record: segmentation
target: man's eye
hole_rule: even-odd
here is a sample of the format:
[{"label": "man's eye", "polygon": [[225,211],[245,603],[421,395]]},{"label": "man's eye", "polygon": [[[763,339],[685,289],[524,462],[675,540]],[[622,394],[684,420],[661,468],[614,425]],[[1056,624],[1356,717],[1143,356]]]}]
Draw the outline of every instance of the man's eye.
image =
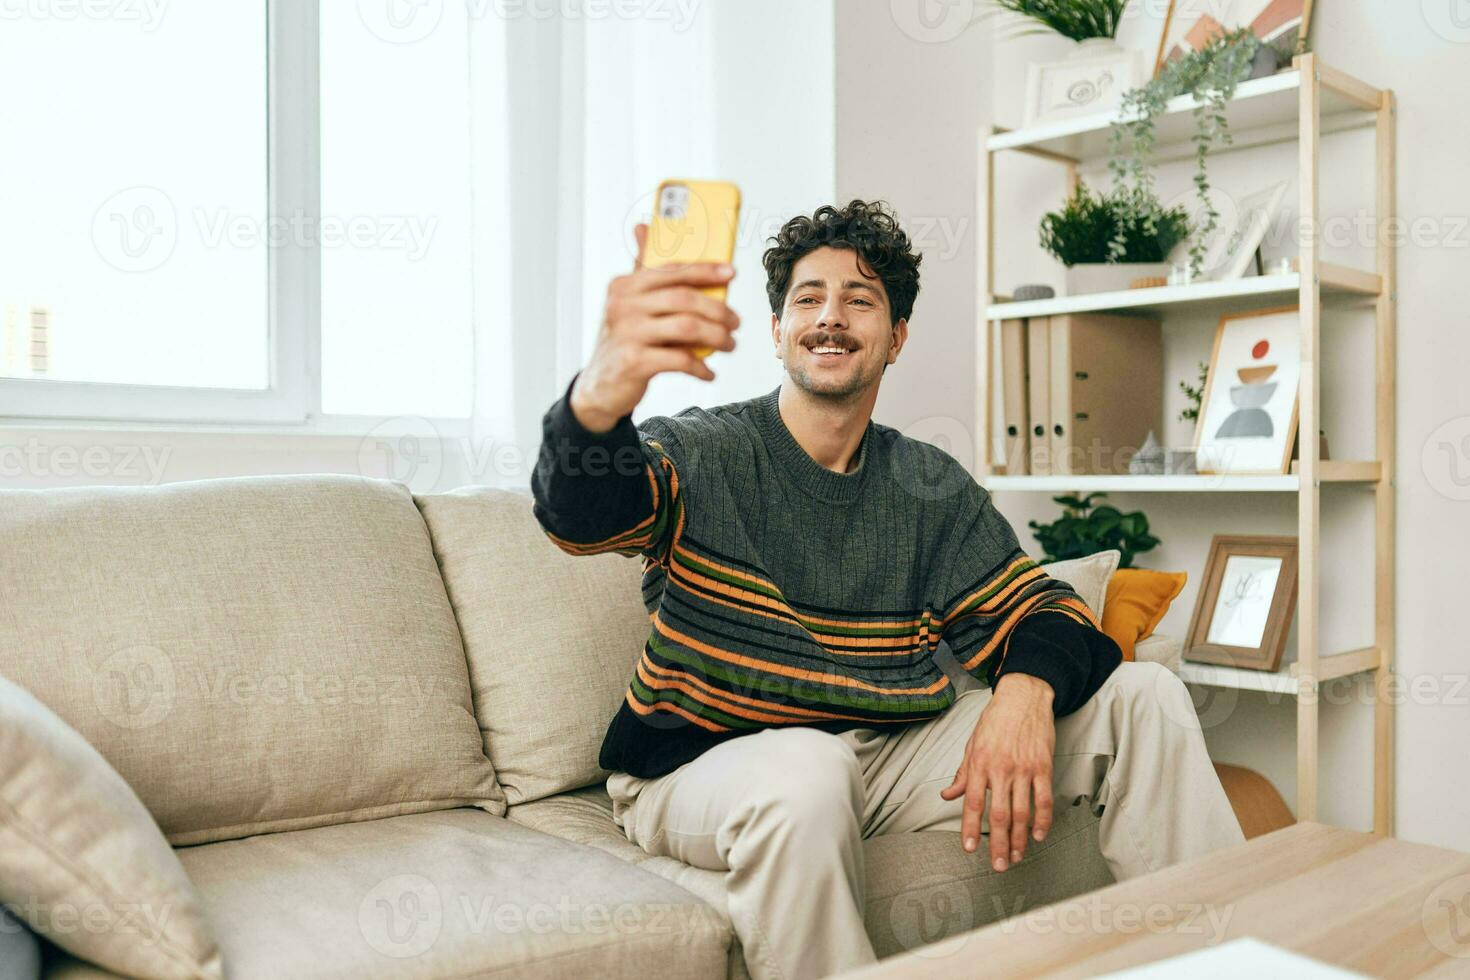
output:
[{"label": "man's eye", "polygon": [[853,302],[868,306],[874,305],[869,301],[863,298],[856,298]]},{"label": "man's eye", "polygon": [[803,297],[796,300],[796,304],[800,305],[801,304],[811,302],[817,302],[816,297]]}]

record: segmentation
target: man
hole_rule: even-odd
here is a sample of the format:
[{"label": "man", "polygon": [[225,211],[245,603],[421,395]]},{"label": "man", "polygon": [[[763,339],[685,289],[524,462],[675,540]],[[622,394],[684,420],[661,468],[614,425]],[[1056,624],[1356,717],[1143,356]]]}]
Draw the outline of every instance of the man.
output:
[{"label": "man", "polygon": [[[715,377],[691,347],[733,350],[738,317],[698,288],[728,283],[732,269],[705,265],[636,271],[611,283],[597,350],[544,420],[544,441],[533,483],[535,515],[553,542],[569,553],[642,555],[651,633],[600,751],[617,822],[644,851],[727,873],[729,912],[754,977],[820,977],[874,960],[862,919],[864,837],[929,829],[959,831],[964,850],[976,852],[984,836],[996,872],[1023,859],[1029,839],[1044,840],[1055,806],[1085,798],[1099,814],[1102,855],[1120,881],[1244,839],[1209,760],[1183,683],[1155,664],[1126,663],[1077,594],[1030,559],[984,489],[950,455],[870,420],[882,376],[906,344],[921,258],[882,203],[854,202],[790,220],[765,254],[772,339],[786,376],[779,388],[750,400],[631,422],[651,378],[666,370]],[[943,638],[962,667],[987,686],[960,696],[932,656]]]}]

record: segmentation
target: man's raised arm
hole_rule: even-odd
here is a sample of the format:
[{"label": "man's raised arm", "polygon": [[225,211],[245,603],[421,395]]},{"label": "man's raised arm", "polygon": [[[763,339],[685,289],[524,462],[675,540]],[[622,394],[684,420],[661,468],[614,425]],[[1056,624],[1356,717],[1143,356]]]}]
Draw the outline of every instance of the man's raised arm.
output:
[{"label": "man's raised arm", "polygon": [[[615,279],[609,286],[602,327],[593,356],[543,418],[543,438],[531,484],[536,518],[553,542],[565,552],[578,555],[611,552],[646,555],[662,563],[682,506],[677,470],[665,444],[656,434],[640,432],[630,418],[654,375],[681,371],[709,381],[715,377],[693,347],[733,350],[738,318],[727,305],[700,292],[700,287],[727,284],[734,274],[729,265],[693,264],[648,270],[636,265],[632,274]],[[641,255],[647,226],[638,225],[635,234]]]}]

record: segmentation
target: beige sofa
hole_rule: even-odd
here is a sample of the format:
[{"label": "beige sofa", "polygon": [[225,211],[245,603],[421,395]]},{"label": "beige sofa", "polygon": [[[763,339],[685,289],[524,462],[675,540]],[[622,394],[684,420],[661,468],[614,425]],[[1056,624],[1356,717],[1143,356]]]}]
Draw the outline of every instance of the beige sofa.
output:
[{"label": "beige sofa", "polygon": [[[722,874],[643,854],[614,825],[595,756],[647,632],[638,561],[617,556],[571,558],[547,541],[522,493],[482,489],[416,497],[392,482],[325,476],[219,480],[159,487],[0,492],[0,672],[82,734],[137,795],[187,872],[229,977],[744,977],[742,955],[726,915]],[[947,832],[881,837],[866,842],[868,928],[882,956],[1111,882],[1097,849],[1097,822],[1087,806],[1058,803],[1057,827],[1018,867],[997,875]],[[47,975],[74,978],[117,975],[53,949]],[[1177,662],[1178,643],[1158,638],[1140,645],[1139,657]]]}]

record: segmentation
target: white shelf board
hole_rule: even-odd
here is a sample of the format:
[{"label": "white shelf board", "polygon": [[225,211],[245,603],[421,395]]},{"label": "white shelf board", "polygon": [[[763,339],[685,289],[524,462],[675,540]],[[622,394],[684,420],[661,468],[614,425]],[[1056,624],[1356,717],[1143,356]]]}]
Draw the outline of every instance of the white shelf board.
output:
[{"label": "white shelf board", "polygon": [[[1301,277],[1296,271],[1284,274],[1243,277],[1239,279],[1200,282],[1183,285],[1120,290],[1021,302],[996,303],[987,306],[986,317],[991,320],[1054,316],[1088,312],[1154,311],[1190,306],[1225,306],[1242,297],[1278,297],[1283,304],[1294,300],[1300,291]],[[1380,291],[1379,276],[1348,267],[1323,263],[1319,267],[1320,292],[1324,298],[1344,296],[1372,297]]]},{"label": "white shelf board", "polygon": [[[988,151],[1031,150],[1060,155],[1084,162],[1109,156],[1112,123],[1122,115],[1115,109],[996,134],[985,141]],[[1269,76],[1240,83],[1226,108],[1230,129],[1238,144],[1249,146],[1251,130],[1296,131],[1301,72],[1293,68]],[[1168,147],[1189,142],[1196,128],[1192,112],[1199,103],[1189,95],[1170,100],[1155,124],[1156,153],[1167,153]],[[1358,106],[1325,86],[1320,90],[1320,110],[1324,121],[1341,114],[1362,113]]]},{"label": "white shelf board", "polygon": [[1233,667],[1198,663],[1185,660],[1180,664],[1179,677],[1187,683],[1215,687],[1296,695],[1298,688],[1297,680],[1290,673],[1290,665],[1285,665],[1277,672],[1270,672]]},{"label": "white shelf board", "polygon": [[987,317],[992,320],[1051,316],[1100,311],[1154,310],[1191,304],[1203,304],[1242,297],[1257,297],[1278,294],[1284,299],[1299,293],[1300,274],[1289,273],[1280,275],[1252,276],[1231,280],[1201,282],[1182,285],[1120,290],[1021,302],[998,303],[987,306]]},{"label": "white shelf board", "polygon": [[993,475],[979,480],[990,491],[1094,492],[1098,491],[1133,492],[1298,492],[1300,479],[1294,474],[1272,475],[1231,475],[1227,474],[1181,475],[1077,475]]}]

